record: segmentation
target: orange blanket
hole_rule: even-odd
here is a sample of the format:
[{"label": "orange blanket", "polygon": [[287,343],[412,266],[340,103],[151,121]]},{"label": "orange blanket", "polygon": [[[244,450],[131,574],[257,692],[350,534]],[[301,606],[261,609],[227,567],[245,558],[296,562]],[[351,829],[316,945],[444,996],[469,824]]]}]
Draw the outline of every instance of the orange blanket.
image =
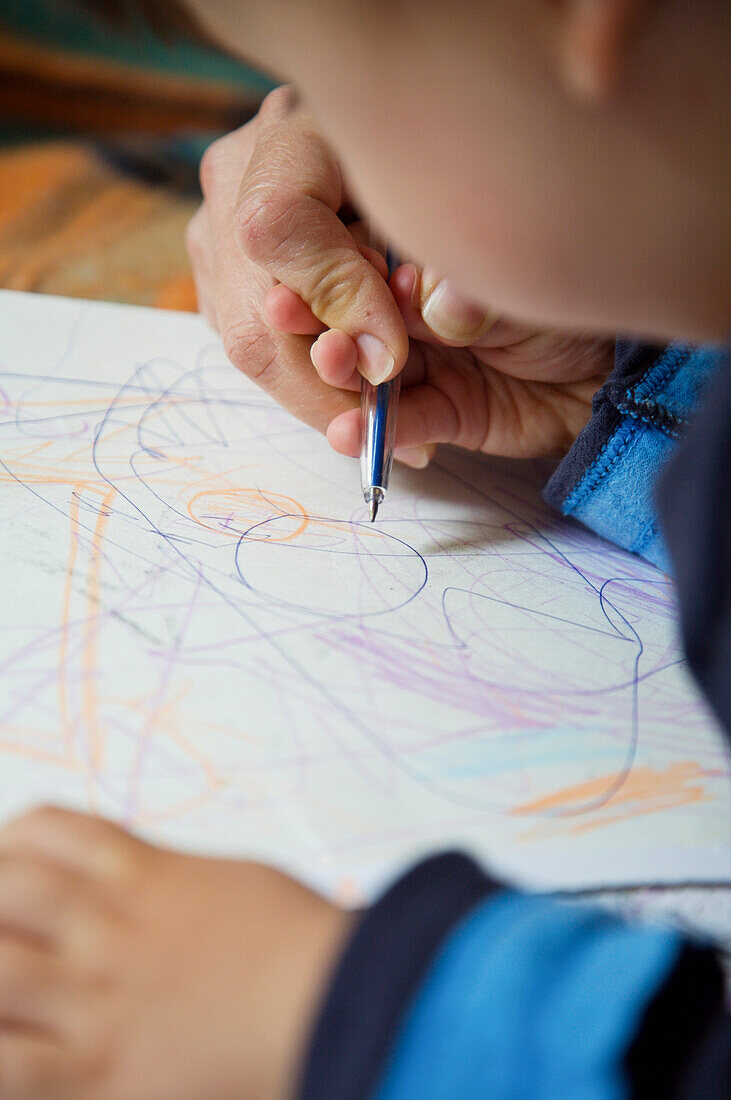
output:
[{"label": "orange blanket", "polygon": [[98,158],[90,147],[73,141],[45,143],[10,149],[0,153],[0,287],[118,301],[178,309],[195,309],[195,293],[183,241],[185,225],[196,207],[196,200],[183,198],[171,190],[124,177]]}]

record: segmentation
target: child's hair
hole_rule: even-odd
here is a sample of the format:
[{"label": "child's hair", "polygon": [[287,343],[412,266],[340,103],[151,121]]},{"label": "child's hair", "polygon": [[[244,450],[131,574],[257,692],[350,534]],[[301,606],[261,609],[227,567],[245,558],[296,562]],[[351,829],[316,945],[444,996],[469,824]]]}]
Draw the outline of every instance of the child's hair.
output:
[{"label": "child's hair", "polygon": [[74,0],[76,6],[93,12],[106,22],[123,30],[133,31],[144,23],[162,37],[168,39],[178,37],[183,37],[207,43],[207,37],[195,19],[180,0]]}]

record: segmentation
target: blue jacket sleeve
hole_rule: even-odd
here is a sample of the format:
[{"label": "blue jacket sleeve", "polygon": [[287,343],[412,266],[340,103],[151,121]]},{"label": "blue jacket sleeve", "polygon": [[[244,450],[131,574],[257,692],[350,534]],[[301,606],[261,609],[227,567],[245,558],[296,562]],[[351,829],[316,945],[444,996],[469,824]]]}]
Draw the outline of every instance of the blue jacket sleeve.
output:
[{"label": "blue jacket sleeve", "polygon": [[547,502],[565,515],[571,515],[599,534],[669,571],[669,560],[657,520],[653,494],[661,472],[674,450],[710,381],[718,374],[724,350],[678,343],[663,348],[621,340],[616,345],[614,372],[594,397],[592,417],[550,479],[544,493]]},{"label": "blue jacket sleeve", "polygon": [[488,880],[464,855],[435,856],[410,872],[365,915],[339,967],[315,1029],[300,1094],[301,1100],[462,1100],[485,1097],[504,1098],[607,1100],[635,1096],[703,1096],[694,1083],[698,1073],[719,1081],[728,1052],[721,971],[711,948],[691,945],[671,930],[633,927],[605,912],[505,890]]}]

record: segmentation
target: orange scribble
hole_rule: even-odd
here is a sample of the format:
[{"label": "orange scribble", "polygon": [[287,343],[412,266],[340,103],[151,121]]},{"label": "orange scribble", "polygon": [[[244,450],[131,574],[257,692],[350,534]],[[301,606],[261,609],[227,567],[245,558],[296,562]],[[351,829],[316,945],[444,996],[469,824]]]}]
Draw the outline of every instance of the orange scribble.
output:
[{"label": "orange scribble", "polygon": [[[25,758],[39,761],[61,767],[73,769],[74,765],[71,759],[66,755],[56,753],[36,747],[29,743],[30,738],[37,735],[37,730],[11,725],[3,728],[3,737],[0,741],[0,752],[8,752]],[[16,741],[7,740],[10,737],[15,737]]]},{"label": "orange scribble", "polygon": [[297,526],[291,531],[278,537],[269,535],[267,542],[283,542],[297,538],[306,530],[309,518],[302,505],[292,498],[277,494],[264,495],[256,489],[241,488],[232,490],[204,490],[197,493],[188,502],[187,511],[191,518],[206,529],[238,539],[243,532],[262,520],[270,517],[273,507],[279,509],[282,515],[292,516],[299,519]]},{"label": "orange scribble", "polygon": [[103,765],[104,739],[99,718],[98,683],[99,599],[103,540],[116,490],[107,488],[103,490],[86,484],[76,484],[69,500],[69,546],[61,609],[58,669],[58,692],[62,734],[70,762],[77,755],[74,749],[74,727],[76,723],[71,713],[68,686],[70,678],[69,655],[69,639],[74,581],[78,556],[81,500],[83,493],[93,492],[101,498],[91,539],[91,546],[85,586],[86,612],[84,616],[81,652],[82,688],[81,719],[86,729],[89,752],[90,769],[87,777],[90,802],[93,806],[93,778]]},{"label": "orange scribble", "polygon": [[78,548],[79,508],[79,495],[73,492],[69,501],[70,535],[69,548],[62,606],[58,668],[58,680],[59,702],[62,731],[69,755],[73,758],[73,729],[69,711],[67,682],[68,674],[68,637],[73,578]]},{"label": "orange scribble", "polygon": [[[563,819],[562,830],[572,833],[579,833],[635,817],[709,799],[703,781],[710,774],[695,761],[678,761],[661,770],[648,766],[636,767],[631,771],[619,789],[604,802],[592,807],[612,786],[615,780],[613,774],[605,775],[561,789],[551,794],[516,807],[510,812],[514,815],[552,813],[552,821]],[[582,804],[589,804],[585,811],[581,809]],[[537,836],[534,830],[530,835]]]},{"label": "orange scribble", "polygon": [[93,772],[99,771],[102,765],[104,744],[103,735],[99,724],[98,703],[98,678],[99,596],[103,539],[109,516],[111,504],[116,494],[115,490],[111,489],[104,494],[98,512],[92,539],[91,559],[89,563],[87,601],[89,610],[85,623],[82,661],[83,681],[83,714],[86,727]]},{"label": "orange scribble", "polygon": [[[195,741],[182,733],[178,709],[191,690],[191,683],[184,683],[177,692],[151,711],[148,701],[129,701],[121,697],[117,702],[139,712],[145,723],[142,735],[138,740],[132,774],[135,786],[133,792],[134,811],[128,823],[133,823],[138,827],[147,827],[174,820],[182,814],[190,813],[207,804],[217,791],[225,787],[228,781],[227,777],[220,773],[207,754]],[[167,739],[199,767],[203,785],[201,790],[165,809],[155,810],[145,809],[140,806],[140,788],[143,760],[147,746],[153,737]],[[207,728],[213,728],[210,724],[206,723]],[[222,727],[226,732],[229,727]]]}]

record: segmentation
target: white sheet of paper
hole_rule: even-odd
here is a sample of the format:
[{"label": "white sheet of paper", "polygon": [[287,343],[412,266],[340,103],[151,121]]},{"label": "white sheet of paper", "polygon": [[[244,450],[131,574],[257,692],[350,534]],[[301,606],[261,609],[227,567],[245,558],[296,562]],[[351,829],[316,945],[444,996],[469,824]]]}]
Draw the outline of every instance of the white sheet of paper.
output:
[{"label": "white sheet of paper", "polygon": [[318,434],[295,421],[228,365],[219,344],[199,317],[2,292],[0,310],[0,817],[43,799],[98,810],[161,842],[191,850],[271,860],[347,901],[367,896],[408,861],[433,848],[457,845],[483,857],[495,872],[543,888],[725,879],[731,869],[731,782],[723,741],[687,674],[678,645],[672,583],[663,573],[552,514],[540,500],[541,473],[529,464],[497,463],[445,451],[426,472],[399,471],[375,527],[366,524],[356,462],[335,456]]}]

